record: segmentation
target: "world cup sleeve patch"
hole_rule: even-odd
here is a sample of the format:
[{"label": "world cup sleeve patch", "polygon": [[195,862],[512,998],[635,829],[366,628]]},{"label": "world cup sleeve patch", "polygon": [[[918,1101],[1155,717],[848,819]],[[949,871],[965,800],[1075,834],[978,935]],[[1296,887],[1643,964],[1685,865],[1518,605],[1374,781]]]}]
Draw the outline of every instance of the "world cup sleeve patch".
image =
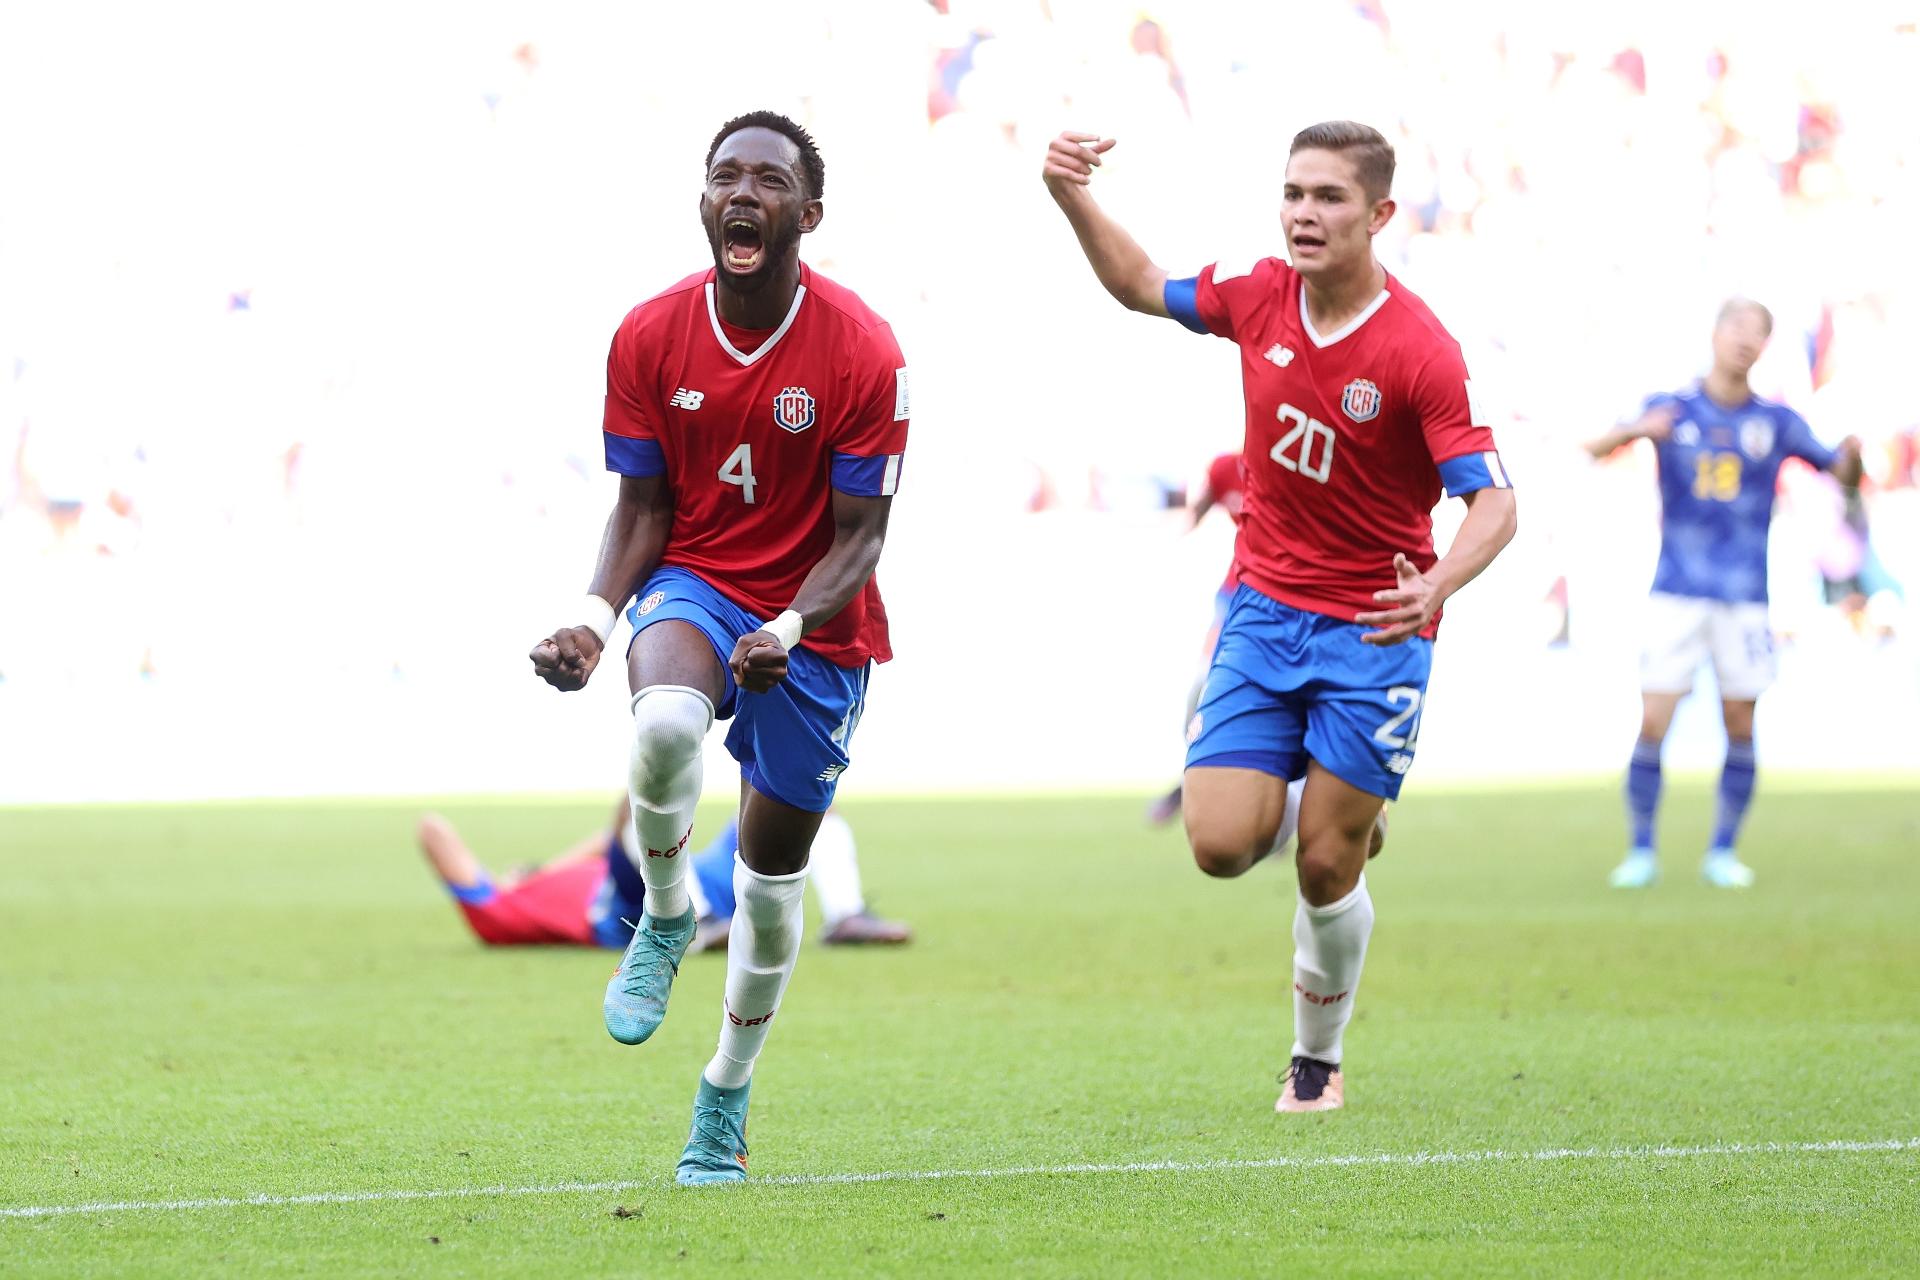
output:
[{"label": "world cup sleeve patch", "polygon": [[908,373],[907,368],[901,367],[896,370],[896,391],[893,421],[903,421],[910,418],[910,403]]}]

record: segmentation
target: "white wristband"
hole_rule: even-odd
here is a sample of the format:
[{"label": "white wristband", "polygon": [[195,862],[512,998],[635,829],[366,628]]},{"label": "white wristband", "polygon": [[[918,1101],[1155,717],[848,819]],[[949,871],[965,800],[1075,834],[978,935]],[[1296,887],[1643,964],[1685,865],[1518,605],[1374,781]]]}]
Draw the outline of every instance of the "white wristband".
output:
[{"label": "white wristband", "polygon": [[800,639],[803,628],[803,617],[798,613],[790,609],[785,611],[762,628],[773,635],[785,649],[792,650]]},{"label": "white wristband", "polygon": [[575,625],[593,631],[603,647],[615,624],[617,613],[613,606],[597,595],[590,593],[584,597],[581,609],[583,620]]}]

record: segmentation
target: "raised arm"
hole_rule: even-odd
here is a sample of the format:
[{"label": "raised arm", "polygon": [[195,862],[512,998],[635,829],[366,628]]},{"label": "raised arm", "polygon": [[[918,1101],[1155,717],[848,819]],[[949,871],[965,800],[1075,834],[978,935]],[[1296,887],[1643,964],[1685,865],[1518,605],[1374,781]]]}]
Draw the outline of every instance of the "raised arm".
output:
[{"label": "raised arm", "polygon": [[1042,179],[1069,222],[1103,287],[1128,309],[1160,317],[1169,316],[1163,293],[1169,272],[1154,263],[1132,236],[1103,210],[1094,199],[1089,188],[1093,168],[1102,164],[1101,156],[1115,145],[1115,140],[1071,131],[1060,134],[1050,145],[1043,166]]},{"label": "raised arm", "polygon": [[672,496],[664,475],[636,476],[622,475],[616,502],[607,522],[584,610],[599,615],[574,626],[563,627],[534,646],[529,656],[539,677],[562,691],[576,691],[587,683],[601,655],[604,637],[621,609],[656,566],[667,544],[673,521]]},{"label": "raised arm", "polygon": [[763,628],[739,638],[729,664],[738,683],[750,692],[765,692],[787,675],[788,652],[800,637],[819,628],[837,615],[870,580],[881,556],[893,497],[856,496],[834,489],[831,495],[834,537],[826,553],[807,574],[786,613]]},{"label": "raised arm", "polygon": [[1841,484],[1850,488],[1858,486],[1863,476],[1863,464],[1860,439],[1856,436],[1848,435],[1836,447],[1834,460],[1827,469]]},{"label": "raised arm", "polygon": [[1635,422],[1622,426],[1584,445],[1586,451],[1596,460],[1604,459],[1623,446],[1643,438],[1664,442],[1670,435],[1675,413],[1670,405],[1660,404],[1649,409]]}]

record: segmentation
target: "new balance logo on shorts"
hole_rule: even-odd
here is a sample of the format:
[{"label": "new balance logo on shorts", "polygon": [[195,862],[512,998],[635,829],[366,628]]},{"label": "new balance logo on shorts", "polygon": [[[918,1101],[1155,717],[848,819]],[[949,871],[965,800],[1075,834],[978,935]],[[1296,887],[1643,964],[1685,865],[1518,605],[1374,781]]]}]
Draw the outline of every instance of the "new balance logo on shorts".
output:
[{"label": "new balance logo on shorts", "polygon": [[671,407],[694,411],[700,408],[704,399],[704,392],[680,388],[675,391],[669,402]]},{"label": "new balance logo on shorts", "polygon": [[678,843],[670,849],[660,850],[649,848],[645,852],[649,858],[672,859],[682,852],[690,840],[693,829],[689,828],[688,832],[682,836]]}]

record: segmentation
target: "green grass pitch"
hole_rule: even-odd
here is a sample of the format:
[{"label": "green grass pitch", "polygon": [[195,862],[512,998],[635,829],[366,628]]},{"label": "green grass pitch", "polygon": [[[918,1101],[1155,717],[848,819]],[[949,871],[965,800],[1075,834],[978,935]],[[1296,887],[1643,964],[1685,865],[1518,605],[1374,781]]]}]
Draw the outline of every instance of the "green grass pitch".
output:
[{"label": "green grass pitch", "polygon": [[[1622,840],[1615,785],[1410,794],[1371,881],[1380,917],[1348,1047],[1348,1110],[1286,1118],[1272,1113],[1287,1024],[1290,878],[1267,865],[1232,883],[1194,872],[1177,833],[1144,831],[1132,798],[850,803],[871,896],[921,933],[903,952],[846,954],[808,945],[759,1069],[750,1132],[757,1185],[690,1192],[669,1186],[696,1078],[715,1041],[722,961],[690,957],[662,1033],[644,1048],[616,1046],[598,1023],[610,953],[480,949],[411,849],[413,806],[389,801],[0,811],[0,1277],[118,1275],[1184,1275],[1915,1274],[1920,1268],[1920,825],[1913,783],[1847,791],[1764,777],[1745,849],[1761,880],[1749,894],[1708,891],[1694,878],[1711,798],[1700,780],[1669,788],[1667,880],[1638,896],[1603,887]],[[542,855],[590,830],[604,804],[579,800],[452,802],[446,809],[496,867]],[[366,1200],[96,1210],[27,1216],[7,1209],[367,1192]],[[994,1176],[774,1184],[779,1176],[984,1170]],[[1177,1168],[1060,1172],[1058,1166],[1155,1163]]]}]

